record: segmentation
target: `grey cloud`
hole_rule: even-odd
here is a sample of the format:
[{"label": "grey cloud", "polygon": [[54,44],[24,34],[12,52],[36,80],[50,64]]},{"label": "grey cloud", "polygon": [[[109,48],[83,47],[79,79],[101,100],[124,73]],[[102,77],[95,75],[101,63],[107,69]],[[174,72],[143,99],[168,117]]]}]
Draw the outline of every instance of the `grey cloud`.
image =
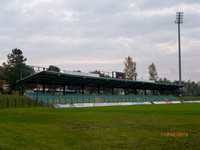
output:
[{"label": "grey cloud", "polygon": [[[174,22],[176,16],[176,11],[184,11],[184,22],[181,26],[183,66],[183,74],[185,74],[185,80],[192,78],[192,80],[199,80],[198,64],[199,52],[199,29],[200,2],[197,0],[179,0],[175,1],[139,0],[135,1],[111,0],[93,1],[95,0],[76,0],[72,1],[68,0],[43,0],[45,1],[35,0],[24,1],[18,0],[15,1],[3,0],[0,6],[0,33],[1,51],[0,62],[6,59],[7,54],[14,48],[20,48],[28,59],[28,63],[36,65],[46,65],[55,64],[64,69],[90,71],[97,69],[98,70],[110,71],[115,70],[123,71],[123,60],[128,56],[132,56],[137,63],[138,67],[138,72],[140,77],[148,78],[148,65],[154,62],[157,67],[161,77],[166,77],[173,80],[179,78],[176,69],[178,68],[177,51],[177,26]],[[189,69],[192,73],[187,73]]]}]

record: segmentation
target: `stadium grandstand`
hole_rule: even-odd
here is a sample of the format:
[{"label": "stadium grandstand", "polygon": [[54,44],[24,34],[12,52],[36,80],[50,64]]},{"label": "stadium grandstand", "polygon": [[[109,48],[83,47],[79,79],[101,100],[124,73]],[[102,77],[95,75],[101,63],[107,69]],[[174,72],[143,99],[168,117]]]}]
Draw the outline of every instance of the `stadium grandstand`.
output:
[{"label": "stadium grandstand", "polygon": [[[119,73],[115,73],[120,76],[106,77],[101,77],[97,74],[86,73],[80,72],[64,71],[60,72],[48,71],[44,69],[41,71],[39,71],[34,74],[27,77],[21,79],[17,81],[17,84],[22,87],[25,84],[36,85],[36,89],[29,91],[24,88],[25,93],[23,94],[28,97],[41,102],[46,105],[57,104],[62,104],[85,103],[111,103],[134,102],[142,102],[165,101],[176,101],[179,99],[172,95],[174,91],[184,86],[178,84],[164,83],[158,83],[150,81],[137,81],[124,79],[124,75]],[[97,93],[85,93],[85,89],[89,87],[96,89]],[[48,86],[62,87],[60,90],[54,89],[54,92],[49,90]],[[75,90],[69,90],[68,87],[80,87],[80,90],[78,92]],[[169,91],[171,95],[163,95],[164,91]],[[102,89],[111,89],[106,92],[102,92]],[[116,92],[115,93],[115,89],[121,89]],[[59,92],[59,94],[55,94]],[[140,91],[140,93],[137,92]]]}]

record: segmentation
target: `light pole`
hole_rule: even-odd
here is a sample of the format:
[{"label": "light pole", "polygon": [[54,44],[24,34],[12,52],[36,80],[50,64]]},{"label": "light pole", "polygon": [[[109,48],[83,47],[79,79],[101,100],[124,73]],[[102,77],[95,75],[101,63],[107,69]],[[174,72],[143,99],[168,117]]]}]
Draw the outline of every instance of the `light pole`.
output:
[{"label": "light pole", "polygon": [[179,58],[179,85],[183,84],[180,82],[182,81],[181,76],[181,46],[180,31],[180,24],[184,23],[183,22],[183,12],[177,12],[176,14],[176,18],[175,23],[178,24],[178,44]]}]

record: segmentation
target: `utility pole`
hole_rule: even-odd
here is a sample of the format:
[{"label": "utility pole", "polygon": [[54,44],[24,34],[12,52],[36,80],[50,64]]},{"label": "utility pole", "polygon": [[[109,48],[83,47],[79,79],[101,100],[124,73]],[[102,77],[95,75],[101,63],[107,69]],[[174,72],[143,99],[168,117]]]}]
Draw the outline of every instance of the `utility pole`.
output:
[{"label": "utility pole", "polygon": [[176,14],[176,18],[175,23],[178,24],[178,45],[179,59],[179,85],[183,84],[182,83],[181,74],[181,46],[180,31],[180,24],[184,23],[183,22],[183,12],[177,12]]}]

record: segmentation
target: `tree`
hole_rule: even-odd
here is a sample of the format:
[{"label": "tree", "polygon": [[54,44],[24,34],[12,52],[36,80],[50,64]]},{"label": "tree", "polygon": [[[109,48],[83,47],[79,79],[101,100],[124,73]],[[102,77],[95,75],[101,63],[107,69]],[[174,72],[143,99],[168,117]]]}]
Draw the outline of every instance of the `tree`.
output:
[{"label": "tree", "polygon": [[165,77],[163,78],[159,78],[158,81],[160,83],[173,83]]},{"label": "tree", "polygon": [[49,68],[46,69],[49,71],[60,72],[60,68],[56,66],[52,65],[50,65]]},{"label": "tree", "polygon": [[2,90],[3,92],[4,79],[4,69],[1,65],[0,68],[0,94]]},{"label": "tree", "polygon": [[183,88],[184,90],[184,94],[188,96],[199,96],[200,94],[200,85],[199,84],[194,82],[193,80],[193,82],[190,80],[186,81],[188,82],[184,81],[183,82],[183,83],[185,87]]},{"label": "tree", "polygon": [[128,56],[129,57],[125,58],[124,64],[125,64],[124,72],[126,73],[126,78],[133,80],[135,77],[135,81],[137,76],[138,76],[136,69],[136,62],[133,62],[132,57]]},{"label": "tree", "polygon": [[23,52],[19,49],[18,50],[17,48],[12,50],[12,53],[7,55],[7,62],[3,62],[4,73],[4,77],[7,84],[9,84],[10,89],[13,90],[15,89],[16,85],[16,81],[33,73],[34,71],[33,69],[25,64],[26,63],[24,62],[28,60],[23,56]]},{"label": "tree", "polygon": [[4,78],[4,69],[1,65],[0,67],[0,80],[3,80]]},{"label": "tree", "polygon": [[152,64],[148,66],[149,72],[149,80],[152,80],[157,81],[158,79],[158,75],[156,67],[154,63],[152,63]]}]

